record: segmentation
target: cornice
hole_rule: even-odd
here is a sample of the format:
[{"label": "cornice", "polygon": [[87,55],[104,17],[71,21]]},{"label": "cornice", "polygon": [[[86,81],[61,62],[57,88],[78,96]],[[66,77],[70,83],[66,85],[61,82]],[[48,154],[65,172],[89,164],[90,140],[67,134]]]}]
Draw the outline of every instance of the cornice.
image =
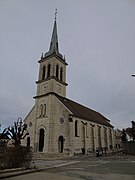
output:
[{"label": "cornice", "polygon": [[50,77],[43,80],[36,81],[36,85],[37,84],[48,81],[52,79],[54,79],[58,82],[66,86],[68,85],[68,84],[62,81],[61,81],[54,76],[50,76]]},{"label": "cornice", "polygon": [[66,59],[61,58],[55,53],[52,54],[46,57],[42,57],[38,62],[39,63],[41,63],[48,60],[53,57],[57,58],[57,59],[65,65],[67,66],[69,64],[64,60]]}]

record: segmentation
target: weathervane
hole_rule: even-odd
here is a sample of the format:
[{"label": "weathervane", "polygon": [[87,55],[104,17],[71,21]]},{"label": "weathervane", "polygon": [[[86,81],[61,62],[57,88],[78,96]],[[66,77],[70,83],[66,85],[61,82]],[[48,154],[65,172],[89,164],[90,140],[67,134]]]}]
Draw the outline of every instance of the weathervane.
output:
[{"label": "weathervane", "polygon": [[55,14],[54,12],[55,18],[56,21],[57,14],[58,12],[56,8],[55,10]]}]

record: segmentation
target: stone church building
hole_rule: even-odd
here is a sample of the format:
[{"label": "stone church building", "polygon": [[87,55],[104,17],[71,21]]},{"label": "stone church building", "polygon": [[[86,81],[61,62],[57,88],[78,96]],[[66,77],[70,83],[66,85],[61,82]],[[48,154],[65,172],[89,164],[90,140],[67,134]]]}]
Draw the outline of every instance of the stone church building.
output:
[{"label": "stone church building", "polygon": [[38,61],[39,65],[39,75],[37,83],[37,90],[35,98],[35,104],[27,116],[24,121],[28,124],[28,129],[29,135],[26,139],[27,146],[32,146],[34,152],[40,152],[48,154],[56,154],[60,153],[69,154],[74,154],[81,153],[82,151],[86,153],[95,151],[96,149],[105,147],[108,149],[114,147],[114,132],[113,127],[108,119],[99,113],[72,100],[66,97],[66,88],[68,84],[66,82],[66,71],[67,63],[65,57],[60,53],[58,44],[57,25],[56,19],[55,17],[49,51],[41,56],[41,59]]}]

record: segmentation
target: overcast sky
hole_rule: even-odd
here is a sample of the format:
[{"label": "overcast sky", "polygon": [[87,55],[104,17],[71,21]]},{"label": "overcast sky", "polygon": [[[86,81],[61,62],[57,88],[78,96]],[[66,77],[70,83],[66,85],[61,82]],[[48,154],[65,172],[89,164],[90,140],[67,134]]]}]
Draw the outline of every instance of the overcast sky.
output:
[{"label": "overcast sky", "polygon": [[38,61],[42,53],[48,52],[54,19],[54,13],[56,8],[58,9],[57,20],[60,53],[66,56],[66,60],[68,64],[67,69],[67,97],[86,106],[99,112],[109,119],[114,127],[120,129],[131,126],[131,121],[135,119],[135,79],[130,75],[135,73],[135,0],[70,0],[66,1],[62,0],[0,0],[0,120],[3,129],[11,124],[20,116],[24,119],[34,104],[33,96],[36,96],[36,86],[35,82],[38,77]]}]

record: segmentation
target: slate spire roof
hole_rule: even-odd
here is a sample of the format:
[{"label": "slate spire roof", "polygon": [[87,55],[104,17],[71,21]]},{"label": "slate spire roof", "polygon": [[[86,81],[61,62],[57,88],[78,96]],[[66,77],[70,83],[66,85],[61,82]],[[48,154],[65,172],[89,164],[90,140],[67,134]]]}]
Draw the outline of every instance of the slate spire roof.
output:
[{"label": "slate spire roof", "polygon": [[57,30],[57,26],[56,17],[55,19],[53,28],[52,35],[50,45],[49,50],[46,54],[45,52],[45,57],[52,55],[54,53],[60,57],[60,58],[64,58],[63,57],[60,53],[59,50],[58,39]]},{"label": "slate spire roof", "polygon": [[101,114],[89,108],[82,105],[67,98],[59,96],[57,96],[60,101],[72,112],[74,117],[90,121],[91,122],[92,122],[103,125],[113,128],[113,127],[110,123],[110,122],[111,121],[106,118]]}]

